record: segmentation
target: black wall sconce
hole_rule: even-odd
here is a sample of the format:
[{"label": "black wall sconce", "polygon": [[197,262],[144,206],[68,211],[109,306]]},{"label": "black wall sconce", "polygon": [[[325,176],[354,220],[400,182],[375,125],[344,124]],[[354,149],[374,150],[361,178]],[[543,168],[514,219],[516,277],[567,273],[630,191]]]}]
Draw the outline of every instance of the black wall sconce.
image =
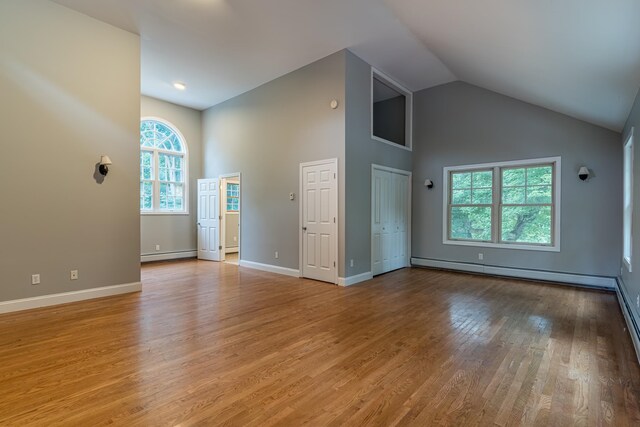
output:
[{"label": "black wall sconce", "polygon": [[424,182],[424,186],[428,188],[428,189],[432,189],[434,186],[434,184],[432,180],[430,179],[426,179]]},{"label": "black wall sconce", "polygon": [[589,178],[590,172],[588,168],[584,166],[581,166],[578,172],[578,176],[580,180],[585,181]]},{"label": "black wall sconce", "polygon": [[99,164],[99,171],[101,175],[105,176],[107,175],[109,170],[107,166],[112,165],[112,162],[108,155],[102,155]]}]

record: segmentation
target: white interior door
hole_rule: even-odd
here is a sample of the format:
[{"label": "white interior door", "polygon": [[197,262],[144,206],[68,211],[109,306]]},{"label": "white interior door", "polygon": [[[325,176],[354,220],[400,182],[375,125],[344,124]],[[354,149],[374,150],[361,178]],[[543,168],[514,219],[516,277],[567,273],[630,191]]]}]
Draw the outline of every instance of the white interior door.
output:
[{"label": "white interior door", "polygon": [[220,261],[221,252],[220,247],[220,200],[219,179],[199,179],[198,185],[198,258],[206,260]]},{"label": "white interior door", "polygon": [[409,172],[396,171],[374,167],[372,174],[372,211],[371,215],[372,231],[371,237],[372,251],[372,274],[376,275],[408,266],[409,262],[408,248],[409,242],[410,176]]},{"label": "white interior door", "polygon": [[337,284],[337,160],[330,160],[325,162],[306,163],[301,165],[301,225],[302,229],[301,248],[302,276],[309,278]]}]

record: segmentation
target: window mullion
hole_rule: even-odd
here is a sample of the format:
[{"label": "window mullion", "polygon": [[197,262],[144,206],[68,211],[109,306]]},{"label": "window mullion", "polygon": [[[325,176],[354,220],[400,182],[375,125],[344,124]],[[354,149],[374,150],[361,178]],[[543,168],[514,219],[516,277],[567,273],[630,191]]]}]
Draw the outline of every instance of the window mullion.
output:
[{"label": "window mullion", "polygon": [[154,150],[154,171],[153,194],[154,194],[153,201],[153,211],[159,211],[160,202],[159,195],[160,194],[159,187],[159,155],[157,150]]}]

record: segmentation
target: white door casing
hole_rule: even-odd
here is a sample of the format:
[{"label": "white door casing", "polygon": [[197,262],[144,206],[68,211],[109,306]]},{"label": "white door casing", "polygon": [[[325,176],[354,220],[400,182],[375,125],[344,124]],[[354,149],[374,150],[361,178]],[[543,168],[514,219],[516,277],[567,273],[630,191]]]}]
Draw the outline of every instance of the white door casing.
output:
[{"label": "white door casing", "polygon": [[337,159],[303,163],[300,166],[300,224],[301,228],[300,249],[301,276],[303,277],[337,284],[338,236],[337,212],[338,208],[337,175]]},{"label": "white door casing", "polygon": [[372,274],[376,275],[409,266],[410,234],[410,210],[411,172],[373,165],[372,170],[371,221],[371,254]]},{"label": "white door casing", "polygon": [[198,224],[198,259],[220,261],[220,198],[219,179],[198,179]]}]

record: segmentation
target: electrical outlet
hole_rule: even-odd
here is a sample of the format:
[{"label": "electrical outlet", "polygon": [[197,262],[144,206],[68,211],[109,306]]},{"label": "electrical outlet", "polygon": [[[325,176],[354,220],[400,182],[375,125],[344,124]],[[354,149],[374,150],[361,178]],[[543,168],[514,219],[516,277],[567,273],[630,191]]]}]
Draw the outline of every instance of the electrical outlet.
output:
[{"label": "electrical outlet", "polygon": [[483,253],[478,253],[478,258],[479,260],[483,260],[484,258],[484,257]]},{"label": "electrical outlet", "polygon": [[155,250],[158,251],[160,251],[160,245],[158,244],[155,245]]},{"label": "electrical outlet", "polygon": [[289,200],[293,201],[294,199],[295,201],[295,193],[291,192],[290,194],[289,192]]},{"label": "electrical outlet", "polygon": [[274,253],[275,259],[277,259],[279,258],[279,254],[278,251],[275,251],[275,255]]},{"label": "electrical outlet", "polygon": [[350,261],[350,267],[354,267],[354,261],[352,258]]},{"label": "electrical outlet", "polygon": [[33,274],[32,277],[32,285],[35,285],[40,284],[40,274]]},{"label": "electrical outlet", "polygon": [[70,273],[70,280],[78,280],[78,270],[71,270]]}]

